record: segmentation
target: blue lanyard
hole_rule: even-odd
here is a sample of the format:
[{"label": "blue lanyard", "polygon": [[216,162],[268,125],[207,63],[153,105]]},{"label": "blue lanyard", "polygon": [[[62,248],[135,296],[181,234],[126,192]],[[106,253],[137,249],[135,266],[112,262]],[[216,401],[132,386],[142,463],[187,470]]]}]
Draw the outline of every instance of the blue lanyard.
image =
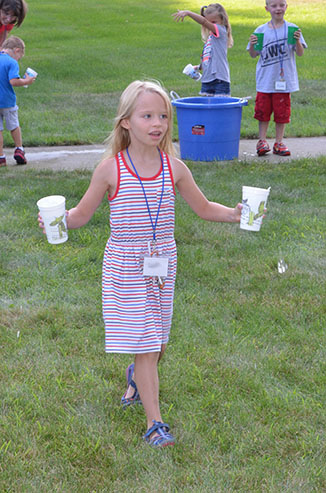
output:
[{"label": "blue lanyard", "polygon": [[155,243],[156,237],[156,231],[158,219],[159,214],[163,197],[164,187],[164,165],[161,153],[159,149],[158,150],[160,157],[162,165],[162,190],[160,199],[156,216],[155,223],[153,223],[153,221],[148,202],[144,186],[140,177],[135,167],[131,158],[127,146],[126,151],[129,159],[132,166],[141,185],[143,192],[147,208],[151,223],[153,231],[153,240]]},{"label": "blue lanyard", "polygon": [[[282,77],[284,76],[283,63],[284,55],[279,54],[280,68],[280,76]],[[279,50],[279,41],[277,35],[277,31],[273,23],[273,21],[271,21],[272,26],[274,31],[274,33],[278,48]],[[284,39],[286,39],[286,23],[284,20]]]}]

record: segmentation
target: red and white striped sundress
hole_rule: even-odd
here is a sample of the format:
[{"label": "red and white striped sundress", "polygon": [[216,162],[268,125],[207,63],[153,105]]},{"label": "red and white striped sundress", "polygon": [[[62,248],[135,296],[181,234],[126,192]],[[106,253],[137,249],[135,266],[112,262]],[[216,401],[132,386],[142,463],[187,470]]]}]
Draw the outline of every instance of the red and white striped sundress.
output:
[{"label": "red and white striped sundress", "polygon": [[[153,231],[142,188],[137,176],[126,162],[121,152],[116,157],[118,176],[118,185],[114,196],[110,198],[110,223],[111,233],[104,252],[102,280],[102,294],[103,316],[105,327],[105,351],[109,353],[136,353],[159,352],[162,344],[167,344],[172,320],[174,288],[176,272],[177,256],[174,235],[174,207],[175,191],[172,172],[168,156],[161,151],[162,162],[164,167],[164,191],[156,229],[156,249],[158,254],[169,258],[168,274],[163,289],[159,288],[156,278],[142,276],[143,255],[148,255],[148,241],[153,247]],[[155,220],[162,191],[162,165],[160,171],[151,178],[141,178],[146,194],[152,218]]]}]

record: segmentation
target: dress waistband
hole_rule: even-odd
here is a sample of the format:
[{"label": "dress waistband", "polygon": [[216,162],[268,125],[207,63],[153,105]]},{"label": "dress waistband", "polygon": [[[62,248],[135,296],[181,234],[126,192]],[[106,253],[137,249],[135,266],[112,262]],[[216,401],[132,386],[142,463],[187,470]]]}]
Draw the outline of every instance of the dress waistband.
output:
[{"label": "dress waistband", "polygon": [[[148,243],[149,241],[151,246],[154,245],[154,242],[153,240],[145,241],[124,241],[118,240],[113,237],[109,237],[109,241],[115,245],[120,245],[123,247],[142,247],[146,248],[148,247]],[[175,238],[172,236],[163,239],[161,238],[156,240],[155,245],[159,246],[167,245],[167,244],[175,242]]]}]

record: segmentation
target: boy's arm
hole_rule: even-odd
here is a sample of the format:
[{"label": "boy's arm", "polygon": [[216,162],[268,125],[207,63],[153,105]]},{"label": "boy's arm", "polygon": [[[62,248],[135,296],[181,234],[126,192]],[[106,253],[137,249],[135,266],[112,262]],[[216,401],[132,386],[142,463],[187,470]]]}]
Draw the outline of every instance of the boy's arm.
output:
[{"label": "boy's arm", "polygon": [[25,78],[14,78],[9,80],[10,84],[14,87],[19,87],[27,85],[30,85],[35,81],[36,77],[29,76],[28,74],[25,74]]},{"label": "boy's arm", "polygon": [[304,53],[304,46],[302,45],[300,37],[301,37],[301,31],[299,28],[296,32],[295,30],[294,36],[296,40],[295,51],[297,55],[298,56],[302,56]]},{"label": "boy's arm", "polygon": [[203,26],[214,33],[216,32],[216,26],[212,23],[207,20],[204,16],[200,15],[188,10],[178,10],[176,13],[172,14],[172,15],[177,22],[182,21],[183,21],[186,16],[188,16],[196,22]]}]

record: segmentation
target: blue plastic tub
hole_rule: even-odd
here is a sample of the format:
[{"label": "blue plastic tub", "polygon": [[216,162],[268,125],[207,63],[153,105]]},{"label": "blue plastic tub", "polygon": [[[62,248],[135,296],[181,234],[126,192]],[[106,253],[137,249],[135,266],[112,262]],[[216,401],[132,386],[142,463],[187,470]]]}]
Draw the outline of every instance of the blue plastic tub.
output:
[{"label": "blue plastic tub", "polygon": [[228,97],[186,97],[172,100],[172,104],[176,107],[180,147],[181,158],[198,161],[231,160],[238,157],[239,151],[240,132],[242,113],[242,107],[248,105],[248,101],[244,99]]}]

